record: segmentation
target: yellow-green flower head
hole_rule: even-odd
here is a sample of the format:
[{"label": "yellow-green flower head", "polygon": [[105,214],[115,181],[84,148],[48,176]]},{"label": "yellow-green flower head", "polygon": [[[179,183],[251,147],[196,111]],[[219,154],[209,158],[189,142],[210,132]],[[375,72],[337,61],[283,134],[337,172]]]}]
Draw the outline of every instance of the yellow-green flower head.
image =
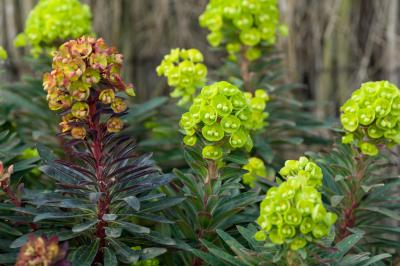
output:
[{"label": "yellow-green flower head", "polygon": [[241,168],[245,169],[249,172],[245,174],[242,176],[243,183],[249,185],[250,187],[254,187],[256,182],[259,177],[264,178],[268,177],[267,176],[267,171],[264,162],[260,159],[256,157],[253,157],[249,158],[248,163]]},{"label": "yellow-green flower head", "polygon": [[0,62],[1,60],[3,61],[7,60],[8,56],[8,54],[6,50],[1,46],[0,47]]},{"label": "yellow-green flower head", "polygon": [[[90,101],[95,101],[110,109],[115,114],[124,112],[128,107],[122,97],[117,97],[116,94],[122,92],[129,96],[134,95],[133,85],[124,83],[121,77],[121,68],[123,60],[122,55],[117,53],[115,48],[107,46],[103,39],[97,39],[90,37],[81,37],[81,38],[64,43],[54,54],[51,72],[44,75],[43,80],[44,89],[47,93],[47,98],[50,110],[70,111],[68,115],[63,116],[63,121],[59,124],[63,133],[72,130],[70,124],[82,121],[86,121],[90,113]],[[122,121],[112,117],[108,124],[109,132],[116,132],[123,128]],[[84,133],[75,135],[84,136]],[[82,127],[78,132],[83,132]]]},{"label": "yellow-green flower head", "polygon": [[178,104],[182,105],[193,100],[197,88],[201,88],[205,84],[207,73],[207,68],[203,63],[203,55],[199,50],[195,49],[172,49],[168,55],[165,55],[160,65],[156,69],[158,76],[165,76],[168,81],[168,85],[174,88],[170,96],[176,98],[181,98]]},{"label": "yellow-green flower head", "polygon": [[[286,163],[284,168],[290,165],[291,173],[289,178],[277,187],[273,187],[268,190],[265,198],[260,205],[260,215],[257,221],[261,229],[255,235],[255,240],[264,241],[268,240],[273,243],[279,245],[286,245],[293,250],[298,250],[304,248],[308,243],[322,238],[328,236],[337,218],[336,214],[327,211],[324,206],[321,198],[321,194],[317,189],[316,184],[307,182],[304,177],[299,175],[301,171],[294,170],[301,163],[308,164],[304,159],[297,161],[292,161]],[[293,167],[294,162],[298,165]]]},{"label": "yellow-green flower head", "polygon": [[185,113],[181,116],[180,125],[182,132],[186,135],[184,139],[185,144],[191,146],[196,145],[198,137],[202,138],[207,145],[203,151],[203,157],[209,159],[219,159],[223,156],[222,148],[227,152],[233,149],[244,148],[249,151],[253,146],[253,142],[249,132],[262,128],[265,124],[264,119],[268,116],[263,111],[266,102],[268,98],[266,93],[257,92],[255,97],[242,92],[235,86],[225,81],[221,81],[208,86],[203,87],[199,95],[194,99],[189,111]]},{"label": "yellow-green flower head", "polygon": [[312,186],[319,188],[322,185],[323,175],[321,168],[315,163],[311,161],[306,157],[302,156],[297,160],[287,160],[284,167],[278,173],[285,179],[295,178],[299,179],[306,184]]},{"label": "yellow-green flower head", "polygon": [[17,47],[27,45],[31,46],[31,53],[36,56],[43,52],[43,49],[52,49],[58,46],[62,42],[92,33],[91,20],[92,16],[88,5],[80,3],[79,0],[40,0],[31,12],[30,12],[26,21],[24,32],[18,35],[14,42]]},{"label": "yellow-green flower head", "polygon": [[231,58],[235,58],[235,54],[239,52],[245,46],[246,56],[249,60],[256,60],[261,56],[261,52],[260,48],[264,46],[273,45],[276,41],[276,34],[279,29],[279,13],[277,0],[211,0],[207,6],[206,9],[199,19],[200,25],[209,29],[210,33],[207,38],[211,46],[216,47],[226,44],[227,51],[231,54]]},{"label": "yellow-green flower head", "polygon": [[379,153],[377,145],[386,145],[390,147],[400,143],[400,91],[395,85],[385,81],[363,83],[358,90],[354,91],[351,97],[341,108],[342,113],[340,119],[346,134],[342,139],[343,143],[347,144],[351,143],[359,147],[362,153],[373,156]]}]

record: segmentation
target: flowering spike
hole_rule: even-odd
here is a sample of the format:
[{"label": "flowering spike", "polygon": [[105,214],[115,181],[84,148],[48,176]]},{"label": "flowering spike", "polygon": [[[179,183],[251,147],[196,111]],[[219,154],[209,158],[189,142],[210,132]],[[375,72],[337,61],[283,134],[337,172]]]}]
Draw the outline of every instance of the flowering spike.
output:
[{"label": "flowering spike", "polygon": [[[71,125],[78,122],[83,122],[88,123],[89,117],[94,115],[91,111],[96,104],[100,104],[111,109],[116,114],[122,113],[127,109],[127,105],[122,97],[116,96],[123,92],[130,96],[134,95],[133,85],[124,83],[121,78],[120,69],[122,65],[122,55],[118,54],[115,48],[108,47],[103,40],[85,36],[76,40],[72,40],[65,43],[55,52],[52,65],[53,69],[50,73],[46,73],[43,78],[43,84],[51,110],[60,110],[68,113],[63,116],[60,126],[62,132],[66,132],[70,131],[73,138],[78,139],[82,139],[86,137],[86,129],[84,125],[80,126]],[[117,132],[122,129],[122,121],[112,117],[107,124],[108,132]]]},{"label": "flowering spike", "polygon": [[[80,0],[40,0],[38,3],[30,13],[26,21],[24,32],[19,34],[14,40],[14,44],[18,47],[29,45],[31,46],[31,53],[36,57],[44,51],[49,52],[55,48],[59,41],[65,41],[70,39],[77,38],[83,35],[92,33],[91,20],[92,16],[88,5],[80,3]],[[81,50],[86,49],[83,46]]]},{"label": "flowering spike", "polygon": [[379,151],[377,146],[383,144],[383,145],[392,146],[396,144],[400,144],[400,90],[394,85],[387,81],[365,82],[358,90],[354,91],[351,97],[341,108],[342,113],[340,119],[343,127],[346,132],[341,141],[346,144],[354,144],[359,147],[362,153],[371,156],[377,155]]},{"label": "flowering spike", "polygon": [[[200,26],[208,28],[210,32],[207,38],[211,46],[216,47],[226,43],[226,49],[230,55],[230,59],[236,60],[236,54],[240,52],[243,46],[246,51],[245,55],[248,60],[257,60],[261,55],[261,48],[266,45],[273,45],[276,40],[276,36],[279,31],[279,13],[277,0],[260,1],[244,0],[211,0],[207,6],[204,12],[199,18]],[[236,35],[231,33],[237,32]]]},{"label": "flowering spike", "polygon": [[198,131],[198,136],[202,137],[206,143],[210,145],[203,149],[203,157],[209,159],[220,159],[223,154],[221,151],[228,152],[233,149],[244,148],[251,151],[253,144],[250,134],[251,131],[261,129],[265,124],[264,119],[269,115],[263,111],[268,100],[268,95],[257,90],[254,97],[249,93],[244,93],[235,86],[225,81],[221,81],[208,86],[204,86],[198,96],[193,99],[193,103],[187,112],[182,115],[179,125],[186,136],[183,143],[190,146],[195,146],[198,137],[193,135]]},{"label": "flowering spike", "polygon": [[268,239],[273,243],[279,245],[287,245],[290,249],[295,251],[304,248],[308,243],[322,238],[328,236],[331,228],[337,220],[337,215],[326,210],[322,203],[321,194],[317,189],[321,184],[322,178],[322,171],[316,164],[311,162],[305,157],[301,157],[298,161],[290,160],[286,161],[285,165],[279,172],[286,180],[277,187],[273,187],[268,190],[265,198],[260,205],[260,215],[257,222],[261,228],[254,236],[257,241],[265,241]]}]

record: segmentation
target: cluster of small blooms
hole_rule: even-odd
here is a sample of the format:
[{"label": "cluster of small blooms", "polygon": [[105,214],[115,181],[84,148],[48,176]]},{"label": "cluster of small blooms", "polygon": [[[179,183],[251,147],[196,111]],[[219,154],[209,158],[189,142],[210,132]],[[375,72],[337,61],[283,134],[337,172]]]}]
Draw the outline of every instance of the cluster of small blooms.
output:
[{"label": "cluster of small blooms", "polygon": [[27,243],[21,248],[17,259],[16,266],[42,266],[46,265],[51,266],[51,265],[66,266],[70,265],[66,258],[67,252],[67,246],[66,244],[60,247],[58,241],[58,237],[54,236],[49,239],[45,237],[35,237],[34,235],[30,235]]},{"label": "cluster of small blooms", "polygon": [[264,111],[269,96],[262,90],[258,90],[254,99],[250,94],[246,94],[241,91],[235,86],[225,81],[221,81],[208,86],[203,87],[200,93],[194,100],[188,112],[183,114],[180,121],[180,126],[185,135],[184,140],[185,145],[195,146],[198,137],[195,135],[201,135],[207,145],[203,149],[202,153],[204,158],[208,159],[217,160],[221,158],[223,154],[223,148],[229,150],[244,147],[247,151],[251,150],[253,146],[253,142],[250,135],[250,131],[262,128],[266,114]]},{"label": "cluster of small blooms", "polygon": [[14,42],[17,47],[28,45],[31,45],[31,53],[36,56],[43,52],[43,49],[52,50],[57,44],[56,42],[64,41],[92,33],[91,22],[91,13],[88,6],[79,2],[79,0],[41,0],[30,13],[27,19],[24,32],[18,35]]},{"label": "cluster of small blooms", "polygon": [[250,187],[254,187],[257,179],[260,177],[265,178],[267,177],[267,171],[263,161],[260,159],[256,157],[253,157],[249,158],[248,163],[241,167],[249,172],[245,174],[242,177],[243,183],[249,185]]},{"label": "cluster of small blooms", "polygon": [[235,54],[241,51],[242,45],[246,46],[246,57],[250,60],[257,60],[261,55],[261,45],[273,45],[276,40],[276,32],[279,22],[279,12],[277,4],[277,0],[211,0],[208,5],[204,13],[200,16],[199,20],[201,27],[207,27],[211,32],[207,37],[210,44],[214,47],[220,46],[222,43],[226,44],[226,50],[230,53],[232,58],[235,58]]},{"label": "cluster of small blooms", "polygon": [[[255,235],[255,239],[259,241],[264,241],[268,239],[273,243],[279,245],[287,245],[293,250],[298,250],[305,247],[308,243],[322,238],[329,235],[331,228],[337,220],[336,214],[329,212],[324,208],[320,193],[315,185],[315,180],[309,180],[310,175],[302,173],[306,167],[308,163],[303,158],[296,162],[299,167],[295,167],[293,162],[289,163],[290,167],[286,166],[280,171],[285,175],[287,180],[279,185],[279,187],[273,187],[268,190],[265,199],[261,202],[260,209],[260,215],[257,221],[261,228]],[[311,178],[314,176],[319,176],[319,174],[311,174]],[[321,169],[314,171],[321,172]]]},{"label": "cluster of small blooms", "polygon": [[170,96],[176,98],[181,98],[178,104],[182,105],[192,100],[195,94],[197,88],[204,86],[207,74],[207,68],[203,63],[203,55],[198,49],[190,49],[186,50],[177,48],[178,49],[172,49],[168,55],[165,55],[163,60],[156,70],[158,75],[167,77],[168,85],[174,88]]},{"label": "cluster of small blooms", "polygon": [[3,61],[7,60],[8,56],[7,52],[1,45],[0,47],[0,60],[4,60]]},{"label": "cluster of small blooms", "polygon": [[[160,261],[158,259],[154,258],[152,259],[141,260],[136,263],[132,264],[132,266],[158,266],[160,265]],[[132,247],[133,250],[141,250],[141,247],[139,246],[135,246],[137,247]]]},{"label": "cluster of small blooms", "polygon": [[[110,106],[114,114],[118,114],[123,112],[127,109],[127,105],[122,97],[116,95],[118,91],[124,92],[130,96],[134,96],[134,92],[132,84],[126,84],[122,81],[120,71],[123,60],[122,55],[117,53],[116,49],[108,47],[105,43],[103,39],[97,39],[89,37],[81,37],[81,38],[64,43],[54,55],[52,67],[52,72],[44,74],[43,85],[46,92],[50,110],[60,110],[65,111],[70,110],[62,118],[60,125],[62,133],[70,131],[73,138],[82,139],[86,137],[86,129],[82,126],[75,126],[81,121],[86,121],[88,117],[90,109],[88,103],[89,99],[94,99],[106,107]],[[107,121],[107,128],[109,132],[117,132],[121,130],[123,126],[122,120],[119,117],[113,116]]]},{"label": "cluster of small blooms", "polygon": [[307,157],[302,156],[297,160],[287,160],[284,167],[278,173],[286,180],[291,177],[296,177],[304,179],[305,185],[314,187],[318,188],[322,186],[323,174],[321,168],[315,163],[309,160]]},{"label": "cluster of small blooms", "polygon": [[352,143],[359,147],[362,153],[373,156],[379,153],[377,145],[382,144],[390,147],[396,144],[400,144],[400,90],[394,85],[387,81],[365,82],[358,90],[354,91],[351,97],[341,108],[342,113],[340,119],[346,134],[341,141],[346,144]]}]

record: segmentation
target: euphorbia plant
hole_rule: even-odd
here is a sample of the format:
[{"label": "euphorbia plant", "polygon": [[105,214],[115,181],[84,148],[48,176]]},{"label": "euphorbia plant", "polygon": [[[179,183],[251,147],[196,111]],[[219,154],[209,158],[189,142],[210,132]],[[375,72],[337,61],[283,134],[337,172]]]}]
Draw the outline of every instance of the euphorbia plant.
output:
[{"label": "euphorbia plant", "polygon": [[[210,265],[235,265],[239,266],[268,265],[286,266],[309,265],[328,265],[332,266],[351,265],[370,265],[374,263],[378,265],[383,265],[380,261],[391,256],[385,252],[371,257],[369,252],[360,252],[358,248],[366,234],[361,230],[349,228],[349,234],[342,239],[335,241],[335,223],[338,215],[326,210],[326,204],[322,199],[322,195],[320,191],[322,187],[323,176],[321,168],[315,163],[302,156],[299,160],[288,160],[279,172],[284,181],[277,186],[269,189],[266,196],[260,205],[260,215],[257,220],[258,228],[251,224],[247,227],[237,226],[240,237],[235,234],[231,234],[222,230],[215,230],[219,238],[215,238],[214,242],[202,241],[207,252],[195,250],[194,253]],[[218,240],[221,240],[230,248],[226,249],[222,248]]]},{"label": "euphorbia plant", "polygon": [[310,144],[323,142],[320,137],[316,135],[316,128],[323,126],[322,122],[316,120],[305,109],[308,103],[304,99],[298,100],[293,95],[293,90],[303,88],[298,84],[286,84],[284,80],[280,57],[276,50],[275,45],[279,35],[285,35],[287,31],[286,27],[280,24],[278,0],[210,0],[204,12],[199,19],[200,25],[209,29],[208,40],[211,46],[225,48],[229,55],[222,66],[213,73],[217,78],[227,80],[237,86],[244,91],[251,92],[262,90],[268,93],[271,100],[265,109],[269,114],[268,120],[270,127],[262,128],[253,134],[253,138],[256,145],[251,154],[263,159],[267,163],[270,176],[274,176],[271,166],[277,169],[284,161],[284,155],[288,147],[295,147],[306,141]]},{"label": "euphorbia plant", "polygon": [[[107,46],[102,39],[82,37],[63,44],[53,56],[53,71],[44,75],[44,87],[48,94],[49,107],[53,110],[57,110],[62,117],[60,125],[67,160],[58,160],[45,148],[40,149],[44,164],[40,169],[56,182],[57,189],[51,192],[25,191],[18,199],[20,203],[17,209],[8,204],[3,204],[3,208],[17,213],[27,218],[34,234],[58,235],[61,241],[70,239],[71,252],[68,258],[75,264],[78,260],[81,265],[89,265],[93,263],[105,263],[116,265],[118,261],[125,263],[131,263],[143,259],[151,258],[166,251],[162,248],[147,248],[153,242],[158,242],[164,245],[175,245],[174,241],[162,237],[155,233],[148,227],[138,224],[141,219],[159,222],[171,222],[155,213],[183,201],[180,197],[165,199],[163,194],[153,192],[155,188],[168,183],[172,177],[168,175],[161,175],[159,169],[153,165],[149,155],[139,156],[135,151],[135,141],[129,136],[118,133],[123,129],[122,117],[127,111],[127,106],[122,95],[134,95],[133,88],[122,81],[120,74],[122,55],[117,53],[116,49]],[[29,232],[13,242],[12,247],[20,247],[30,234]],[[143,249],[139,250],[130,249],[140,243]],[[27,227],[20,229],[26,232]]]},{"label": "euphorbia plant", "polygon": [[[326,173],[325,185],[323,188],[332,205],[333,209],[339,215],[336,237],[336,241],[340,241],[351,233],[351,228],[357,228],[365,231],[365,235],[356,247],[376,253],[387,252],[392,253],[399,248],[397,240],[384,236],[388,233],[398,238],[399,230],[396,224],[400,219],[398,213],[400,209],[397,193],[399,185],[398,177],[390,172],[396,169],[396,163],[392,161],[391,157],[386,148],[392,148],[400,143],[399,135],[400,117],[399,107],[400,91],[395,85],[385,81],[363,83],[358,90],[354,91],[351,97],[341,108],[341,121],[345,134],[342,138],[342,144],[338,143],[329,154],[321,154],[316,157]],[[393,152],[396,158],[399,155]]]},{"label": "euphorbia plant", "polygon": [[[239,165],[231,163],[234,161],[242,163],[247,161],[240,156],[236,160],[229,157],[231,152],[242,149],[249,151],[253,146],[250,134],[251,131],[263,126],[265,116],[261,115],[261,119],[257,119],[262,112],[268,99],[267,95],[258,92],[255,97],[241,91],[235,86],[225,81],[221,81],[202,88],[198,96],[194,98],[193,102],[188,111],[182,115],[180,122],[181,132],[186,135],[183,140],[185,146],[185,158],[190,167],[190,171],[186,173],[175,169],[177,180],[166,190],[169,195],[184,195],[189,198],[178,208],[165,211],[170,218],[176,220],[176,225],[171,225],[171,232],[174,237],[184,239],[192,246],[192,253],[196,254],[205,248],[203,241],[213,242],[217,239],[216,230],[232,230],[236,224],[246,224],[256,218],[255,208],[251,208],[259,199],[254,191],[242,192],[241,177],[246,171],[240,169]],[[192,256],[187,252],[180,252],[180,259],[171,259],[170,264],[177,263],[188,265],[203,265],[203,261]]]}]

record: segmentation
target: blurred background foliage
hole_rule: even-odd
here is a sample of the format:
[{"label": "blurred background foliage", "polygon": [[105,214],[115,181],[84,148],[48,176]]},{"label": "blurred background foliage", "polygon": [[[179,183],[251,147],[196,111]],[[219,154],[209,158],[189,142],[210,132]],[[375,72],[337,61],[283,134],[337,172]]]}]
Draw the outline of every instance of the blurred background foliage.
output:
[{"label": "blurred background foliage", "polygon": [[[336,115],[339,106],[362,81],[388,79],[397,85],[398,77],[398,57],[396,49],[398,43],[399,7],[398,1],[392,0],[280,0],[281,19],[289,28],[289,36],[279,41],[278,48],[283,54],[286,66],[285,79],[289,82],[306,84],[299,94],[308,99],[315,100],[319,103],[318,108],[312,108],[321,118]],[[206,64],[212,68],[220,65],[221,58],[208,48],[205,37],[207,32],[198,26],[198,17],[204,9],[207,0],[134,0],[83,0],[82,2],[89,4],[93,14],[93,30],[111,45],[116,45],[125,57],[124,75],[126,80],[132,81],[137,87],[137,100],[142,102],[156,96],[167,95],[169,90],[164,80],[156,77],[155,68],[170,49],[177,47],[187,48],[194,47],[199,49],[205,54]],[[27,54],[27,48],[14,48],[13,41],[16,35],[23,30],[25,18],[37,1],[33,0],[0,0],[0,43],[9,53],[10,59],[7,65],[7,73],[0,78],[11,81],[20,80],[23,75],[28,73],[32,70],[20,56]]]}]

